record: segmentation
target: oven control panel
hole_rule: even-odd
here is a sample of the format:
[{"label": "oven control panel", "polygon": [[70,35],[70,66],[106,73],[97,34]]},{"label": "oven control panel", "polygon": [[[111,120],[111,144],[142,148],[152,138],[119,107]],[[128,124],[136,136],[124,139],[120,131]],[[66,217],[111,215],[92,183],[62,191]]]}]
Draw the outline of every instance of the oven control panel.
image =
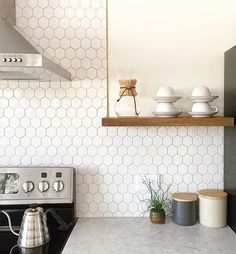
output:
[{"label": "oven control panel", "polygon": [[0,204],[20,204],[43,203],[73,203],[74,183],[74,169],[72,168],[59,167],[57,168],[52,167],[42,168],[34,167],[30,168],[0,168]]}]

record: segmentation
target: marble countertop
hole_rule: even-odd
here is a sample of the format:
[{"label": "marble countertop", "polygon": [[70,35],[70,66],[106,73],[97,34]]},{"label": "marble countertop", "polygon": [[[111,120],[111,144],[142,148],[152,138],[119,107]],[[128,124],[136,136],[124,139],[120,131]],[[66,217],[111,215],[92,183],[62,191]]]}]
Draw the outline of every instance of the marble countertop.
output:
[{"label": "marble countertop", "polygon": [[155,225],[150,223],[148,218],[80,218],[77,223],[62,253],[63,254],[122,254],[151,254],[174,254],[236,254],[236,235],[229,227],[214,229],[205,227],[199,224],[193,226],[185,227],[176,225],[169,218],[166,224],[162,225]]}]

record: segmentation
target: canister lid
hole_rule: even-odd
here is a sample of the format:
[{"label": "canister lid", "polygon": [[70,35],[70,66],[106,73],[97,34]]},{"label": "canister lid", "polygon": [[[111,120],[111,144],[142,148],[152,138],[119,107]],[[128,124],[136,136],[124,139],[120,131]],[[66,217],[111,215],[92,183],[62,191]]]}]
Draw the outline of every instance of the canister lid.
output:
[{"label": "canister lid", "polygon": [[172,195],[172,199],[176,201],[183,202],[192,202],[196,201],[198,197],[197,196],[196,194],[192,193],[182,193],[178,192],[180,193],[175,193]]},{"label": "canister lid", "polygon": [[199,194],[198,192],[199,197],[202,197],[210,199],[223,199],[227,197],[227,193],[222,190],[216,189],[206,189],[199,191]]}]

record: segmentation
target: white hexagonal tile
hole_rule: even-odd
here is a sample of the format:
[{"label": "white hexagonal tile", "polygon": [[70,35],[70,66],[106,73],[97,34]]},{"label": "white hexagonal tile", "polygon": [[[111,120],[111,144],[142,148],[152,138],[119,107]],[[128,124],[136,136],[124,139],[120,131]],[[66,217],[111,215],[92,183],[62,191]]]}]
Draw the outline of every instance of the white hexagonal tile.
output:
[{"label": "white hexagonal tile", "polygon": [[101,127],[101,117],[106,115],[106,73],[105,24],[105,1],[95,0],[47,1],[23,0],[17,2],[17,24],[20,30],[42,51],[72,73],[74,80],[70,82],[2,82],[0,93],[1,115],[0,130],[1,141],[0,150],[4,155],[1,159],[1,165],[33,165],[37,166],[49,164],[53,166],[63,166],[68,165],[77,167],[77,198],[78,202],[77,211],[78,216],[140,216],[140,202],[136,196],[137,188],[133,178],[139,174],[162,174],[165,186],[172,181],[171,191],[196,191],[201,188],[218,187],[223,187],[223,127],[167,127],[107,128]]}]

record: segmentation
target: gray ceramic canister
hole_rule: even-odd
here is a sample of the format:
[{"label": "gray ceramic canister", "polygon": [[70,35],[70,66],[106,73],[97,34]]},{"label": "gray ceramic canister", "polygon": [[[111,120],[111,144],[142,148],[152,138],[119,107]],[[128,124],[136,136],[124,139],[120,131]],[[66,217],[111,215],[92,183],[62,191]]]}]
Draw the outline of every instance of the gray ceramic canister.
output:
[{"label": "gray ceramic canister", "polygon": [[176,224],[184,226],[189,226],[194,225],[197,221],[198,217],[197,212],[197,202],[198,198],[196,194],[192,193],[174,193],[172,196],[173,216],[173,220]]}]

